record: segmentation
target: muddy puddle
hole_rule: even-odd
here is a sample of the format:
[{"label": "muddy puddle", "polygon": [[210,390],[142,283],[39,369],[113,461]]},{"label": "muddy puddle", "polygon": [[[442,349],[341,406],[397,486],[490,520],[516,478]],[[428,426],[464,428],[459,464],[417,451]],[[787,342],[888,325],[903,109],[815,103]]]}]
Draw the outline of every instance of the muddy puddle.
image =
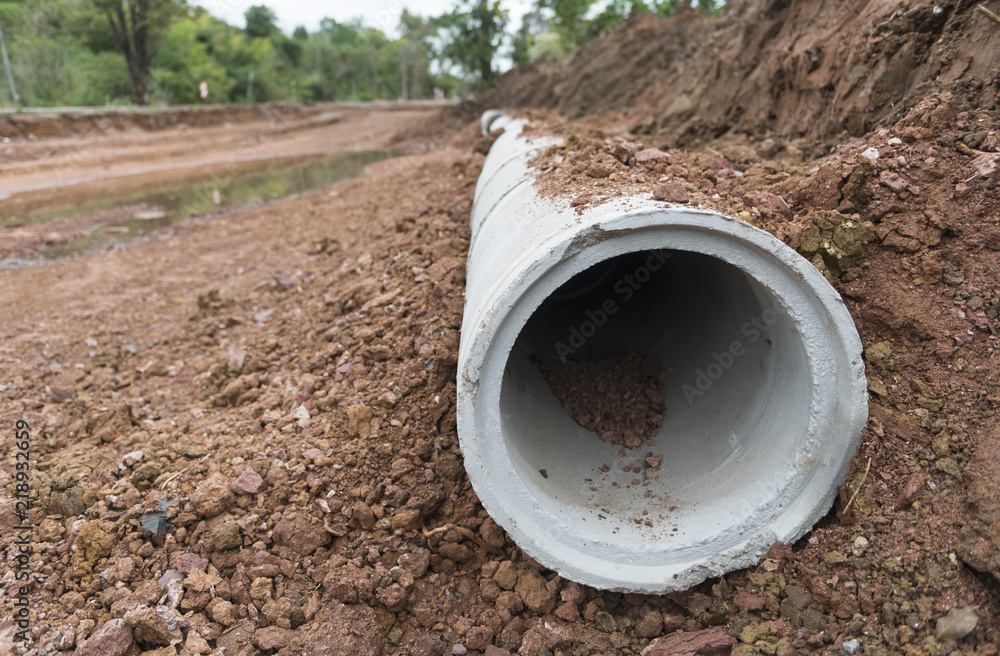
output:
[{"label": "muddy puddle", "polygon": [[69,223],[78,223],[76,233],[67,239],[56,239],[35,252],[18,257],[0,258],[0,268],[19,267],[125,247],[146,234],[208,212],[227,208],[251,206],[318,190],[361,174],[367,165],[396,156],[393,151],[367,151],[303,164],[301,159],[293,163],[284,157],[266,170],[235,176],[208,176],[208,181],[126,195],[120,195],[58,211],[0,219],[0,230],[47,226],[58,232]]}]

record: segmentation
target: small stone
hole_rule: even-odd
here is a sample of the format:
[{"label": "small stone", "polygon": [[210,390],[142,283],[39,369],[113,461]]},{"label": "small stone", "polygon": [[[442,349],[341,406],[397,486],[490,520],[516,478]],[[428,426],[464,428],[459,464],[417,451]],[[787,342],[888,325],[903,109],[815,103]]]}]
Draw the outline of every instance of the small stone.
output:
[{"label": "small stone", "polygon": [[421,518],[419,509],[415,508],[409,508],[405,507],[397,510],[393,515],[390,521],[390,525],[393,530],[416,530],[420,528],[421,524]]},{"label": "small stone", "polygon": [[379,589],[375,596],[389,611],[396,612],[401,610],[405,607],[408,600],[408,594],[404,588],[397,583],[395,583],[387,587]]},{"label": "small stone", "polygon": [[215,473],[196,486],[195,490],[190,497],[195,510],[206,518],[210,518],[221,514],[233,501],[233,496],[230,480],[224,475],[220,473]]},{"label": "small stone", "polygon": [[887,371],[893,371],[895,363],[892,357],[892,350],[890,342],[886,341],[882,341],[866,348],[864,352],[866,360],[876,368]]},{"label": "small stone", "polygon": [[724,627],[719,626],[703,630],[691,632],[679,632],[665,638],[658,638],[641,651],[641,656],[665,656],[694,655],[710,656],[728,654],[737,643],[736,639],[728,635]]},{"label": "small stone", "polygon": [[633,154],[637,164],[652,163],[662,160],[667,160],[672,159],[672,156],[668,153],[657,148],[649,148],[639,151]]},{"label": "small stone", "polygon": [[754,611],[763,610],[766,600],[764,596],[756,595],[746,591],[740,591],[735,596],[733,600],[734,605],[738,610]]},{"label": "small stone", "polygon": [[431,635],[422,635],[414,643],[412,651],[412,656],[442,656],[445,652],[446,646],[439,636]]},{"label": "small stone", "polygon": [[880,156],[878,149],[873,147],[870,147],[861,153],[862,158],[863,157],[873,164],[877,163]]},{"label": "small stone", "polygon": [[54,387],[52,387],[51,390],[50,398],[53,403],[60,404],[71,399],[76,395],[73,392]]},{"label": "small stone", "polygon": [[133,645],[133,632],[122,619],[112,619],[101,626],[85,641],[78,647],[75,656],[122,656],[128,652]]},{"label": "small stone", "polygon": [[237,621],[238,617],[235,606],[229,601],[216,597],[208,605],[206,609],[209,618],[218,623],[227,627],[232,625]]},{"label": "small stone", "polygon": [[681,204],[688,203],[690,199],[683,185],[676,183],[668,183],[655,186],[653,190],[653,199],[658,200]]},{"label": "small stone", "polygon": [[295,631],[274,626],[270,626],[256,630],[253,634],[252,640],[253,644],[262,650],[269,651],[278,650],[287,645],[295,638]]},{"label": "small stone", "polygon": [[643,638],[654,638],[662,633],[663,623],[661,611],[654,610],[650,610],[641,616],[635,626],[635,630],[637,635]]},{"label": "small stone", "polygon": [[57,542],[62,539],[64,532],[62,525],[57,520],[47,518],[42,520],[38,526],[38,537],[41,542],[48,542],[52,543]]},{"label": "small stone", "polygon": [[193,569],[187,576],[184,582],[184,586],[189,592],[196,593],[201,593],[210,592],[223,581],[218,575],[205,572],[199,569]]},{"label": "small stone", "polygon": [[488,645],[484,652],[484,656],[512,656],[509,650],[500,648],[493,645]]},{"label": "small stone", "polygon": [[938,619],[936,624],[935,637],[939,642],[944,642],[961,639],[973,631],[978,623],[978,615],[970,606],[964,606],[951,609],[946,615]]},{"label": "small stone", "polygon": [[239,527],[235,522],[226,522],[213,528],[209,533],[209,538],[213,543],[217,551],[224,551],[237,548],[243,545]]},{"label": "small stone", "polygon": [[883,170],[879,176],[879,181],[881,184],[897,194],[901,193],[906,190],[908,183],[898,174],[889,170]]},{"label": "small stone", "polygon": [[74,626],[62,626],[52,632],[51,642],[58,650],[63,651],[69,650],[74,648],[76,644],[76,631]]},{"label": "small stone", "polygon": [[527,607],[536,612],[547,613],[553,610],[556,600],[555,594],[547,588],[547,580],[533,569],[525,569],[519,574],[515,590]]},{"label": "small stone", "polygon": [[985,153],[975,158],[972,163],[973,168],[980,178],[989,179],[1000,182],[1000,165],[997,164],[1000,162],[1000,153]]},{"label": "small stone", "polygon": [[493,576],[493,580],[504,590],[512,590],[517,582],[517,572],[515,567],[510,560],[501,562]]},{"label": "small stone", "polygon": [[126,468],[131,467],[142,460],[144,456],[144,451],[138,450],[126,454],[122,457],[121,466]]},{"label": "small stone", "polygon": [[554,614],[561,619],[571,622],[577,621],[581,618],[578,607],[573,601],[565,601],[555,609]]},{"label": "small stone", "polygon": [[627,165],[628,163],[633,157],[635,153],[635,149],[631,144],[625,143],[617,143],[612,150],[612,155],[620,162]]},{"label": "small stone", "polygon": [[888,396],[889,392],[888,388],[882,380],[874,377],[868,377],[868,390],[880,397],[884,398]]},{"label": "small stone", "polygon": [[169,569],[159,578],[157,582],[159,586],[165,588],[173,581],[178,581],[183,579],[185,577],[180,572],[174,569]]},{"label": "small stone", "polygon": [[426,572],[429,566],[430,560],[430,553],[428,549],[418,548],[410,552],[406,553],[399,557],[398,563],[401,568],[412,575],[415,579],[423,576]]},{"label": "small stone", "polygon": [[297,425],[302,428],[308,428],[311,424],[311,420],[308,409],[304,406],[300,405],[293,413],[293,417],[296,421]]},{"label": "small stone", "polygon": [[372,408],[359,404],[347,407],[348,424],[347,429],[349,435],[353,438],[366,438],[370,436],[372,432],[371,423],[373,416]]},{"label": "small stone", "polygon": [[755,227],[760,228],[761,224],[751,212],[743,210],[737,213],[740,219],[749,224]]},{"label": "small stone", "polygon": [[276,523],[272,535],[276,544],[290,548],[303,556],[308,556],[321,547],[329,543],[332,536],[325,530],[321,521],[305,513],[291,512]]},{"label": "small stone", "polygon": [[245,495],[251,495],[259,493],[263,485],[263,478],[251,468],[246,468],[233,482],[231,488],[236,494]]},{"label": "small stone", "polygon": [[452,651],[453,656],[465,656],[468,652],[467,648],[463,644],[459,643],[453,646]]},{"label": "small stone", "polygon": [[852,544],[852,552],[854,556],[859,557],[863,555],[867,549],[870,544],[868,540],[862,536],[858,536]]},{"label": "small stone", "polygon": [[168,606],[160,605],[153,608],[145,607],[136,608],[127,612],[124,619],[129,626],[133,627],[135,640],[139,642],[154,645],[168,645],[179,644],[183,639],[182,629],[188,624],[183,616],[176,610]]},{"label": "small stone", "polygon": [[833,566],[847,562],[846,556],[842,553],[836,550],[832,550],[824,554],[824,562],[829,566]]},{"label": "small stone", "polygon": [[174,569],[178,572],[185,575],[189,574],[192,570],[197,569],[205,572],[208,565],[208,560],[193,553],[185,553],[178,557],[174,564]]},{"label": "small stone", "polygon": [[251,599],[261,603],[267,602],[273,598],[273,582],[270,578],[262,577],[258,577],[253,580],[250,586],[249,593]]},{"label": "small stone", "polygon": [[860,642],[856,639],[851,639],[842,643],[842,648],[844,652],[852,656],[858,652],[860,648]]},{"label": "small stone", "polygon": [[593,163],[586,168],[586,173],[589,177],[596,178],[607,178],[613,171],[613,167],[599,163]]},{"label": "small stone", "polygon": [[186,654],[205,654],[211,651],[211,648],[206,640],[195,632],[192,630],[188,632],[187,638],[184,644],[183,651]]}]

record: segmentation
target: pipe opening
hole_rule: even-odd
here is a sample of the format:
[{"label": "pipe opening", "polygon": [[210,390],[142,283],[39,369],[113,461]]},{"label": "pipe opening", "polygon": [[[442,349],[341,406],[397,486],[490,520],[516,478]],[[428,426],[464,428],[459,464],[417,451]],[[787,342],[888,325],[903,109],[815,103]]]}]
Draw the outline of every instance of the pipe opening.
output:
[{"label": "pipe opening", "polygon": [[[732,264],[712,256],[680,250],[644,250],[607,259],[573,276],[532,311],[507,358],[500,398],[501,435],[514,473],[534,495],[534,502],[557,524],[592,541],[580,547],[625,559],[638,552],[669,550],[679,555],[718,551],[746,540],[745,534],[779,512],[793,471],[807,463],[795,462],[809,428],[813,373],[798,323],[772,289]],[[533,356],[541,354],[568,359],[600,358],[625,353],[660,358],[664,421],[650,441],[634,451],[605,441],[576,423],[554,394]]]}]

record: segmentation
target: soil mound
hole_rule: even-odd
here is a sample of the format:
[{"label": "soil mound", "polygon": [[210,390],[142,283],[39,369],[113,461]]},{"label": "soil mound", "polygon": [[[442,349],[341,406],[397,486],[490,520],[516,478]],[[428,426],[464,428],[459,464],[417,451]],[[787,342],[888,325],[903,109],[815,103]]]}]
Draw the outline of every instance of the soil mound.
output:
[{"label": "soil mound", "polygon": [[985,110],[995,107],[999,88],[993,72],[1000,53],[997,22],[974,2],[864,2],[819,3],[808,0],[733,0],[725,14],[716,18],[688,8],[669,20],[638,16],[621,28],[584,45],[562,62],[531,65],[503,76],[491,100],[507,107],[553,109],[570,118],[619,111],[637,134],[662,137],[666,143],[687,144],[717,137],[729,131],[828,141],[847,135],[858,136],[898,120],[927,95],[945,90],[972,99]]}]

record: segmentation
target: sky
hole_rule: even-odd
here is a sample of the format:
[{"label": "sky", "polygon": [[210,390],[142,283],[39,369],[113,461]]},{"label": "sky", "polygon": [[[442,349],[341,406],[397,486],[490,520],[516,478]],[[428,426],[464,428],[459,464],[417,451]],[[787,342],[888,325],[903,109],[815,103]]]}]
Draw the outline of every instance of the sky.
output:
[{"label": "sky", "polygon": [[[439,15],[452,9],[457,4],[455,0],[285,0],[194,0],[194,4],[204,7],[213,15],[241,28],[246,23],[242,15],[250,6],[264,4],[274,9],[279,27],[288,35],[298,26],[303,24],[309,32],[317,31],[321,18],[330,17],[341,23],[358,16],[368,26],[380,29],[391,37],[398,36],[397,27],[402,10],[406,8],[410,13],[425,16]],[[509,30],[516,30],[520,25],[522,15],[531,9],[532,0],[503,0],[502,5],[510,14]]]}]

